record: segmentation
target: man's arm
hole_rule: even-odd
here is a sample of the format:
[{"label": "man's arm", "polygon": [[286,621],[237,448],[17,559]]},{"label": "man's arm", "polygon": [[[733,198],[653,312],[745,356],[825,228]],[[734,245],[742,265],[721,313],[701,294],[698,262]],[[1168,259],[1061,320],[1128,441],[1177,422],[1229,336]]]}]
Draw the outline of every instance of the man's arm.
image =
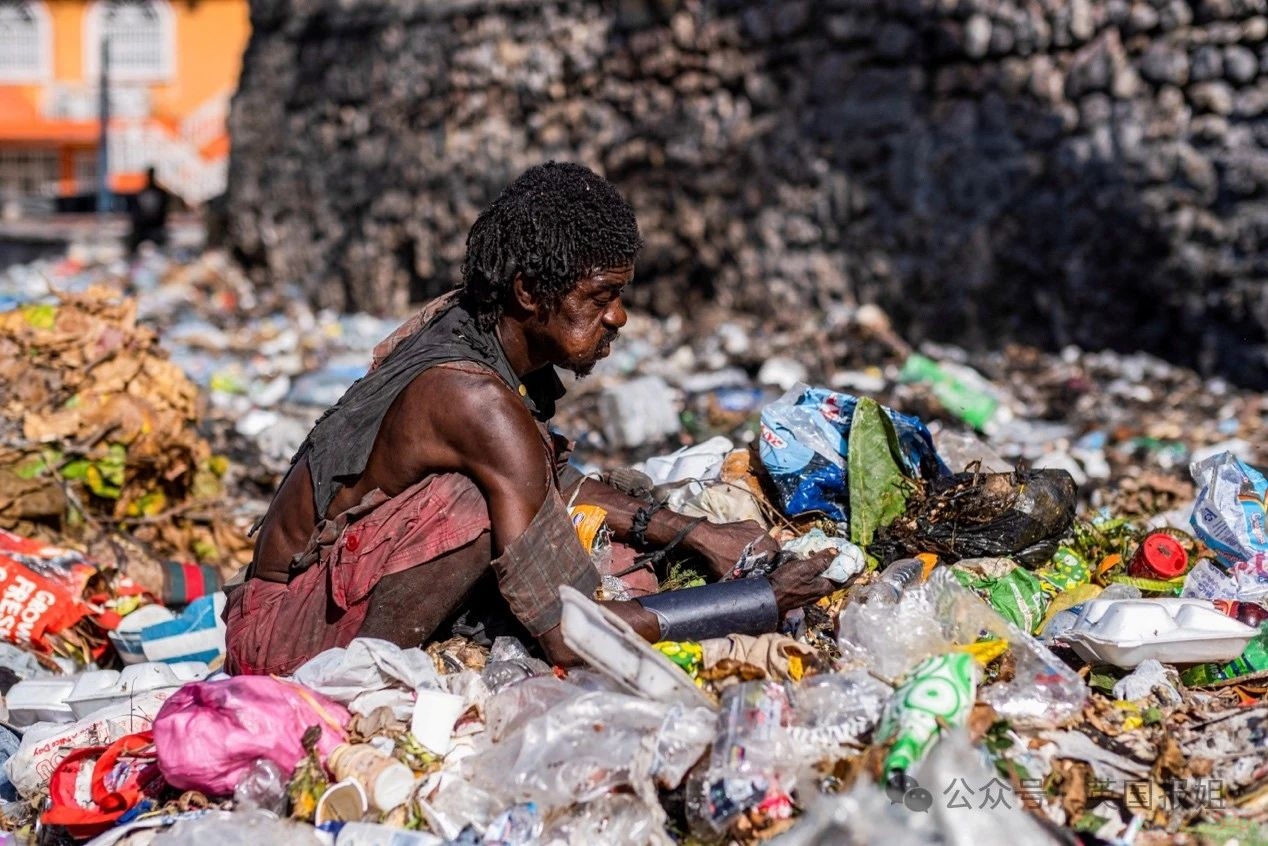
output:
[{"label": "man's arm", "polygon": [[[449,371],[442,390],[429,392],[433,404],[443,399],[445,409],[436,429],[448,459],[442,462],[471,477],[486,498],[492,530],[491,542],[495,565],[512,566],[517,542],[542,538],[545,543],[555,543],[560,555],[577,556],[589,567],[589,560],[564,512],[551,519],[547,499],[558,495],[553,488],[553,475],[546,447],[536,423],[518,398],[493,374]],[[655,640],[659,630],[656,617],[635,602],[615,602],[607,605],[646,639]],[[565,646],[557,623],[544,631],[534,632],[552,662],[575,665],[580,660]],[[551,526],[533,525],[538,516],[556,521]],[[517,574],[499,571],[500,584]],[[566,531],[566,541],[560,538],[559,520]],[[531,526],[534,535],[524,539]]]},{"label": "man's arm", "polygon": [[[719,524],[700,522],[665,508],[652,510],[645,501],[628,495],[602,482],[587,478],[581,481],[576,489],[575,502],[598,505],[607,512],[606,520],[616,539],[626,543],[635,540],[633,529],[640,510],[650,512],[643,535],[646,545],[653,548],[661,548],[670,543],[682,532],[690,528],[681,543],[684,548],[702,558],[715,578],[721,578],[731,571],[749,544],[753,544],[757,552],[778,553],[778,544],[754,521]],[[566,498],[573,498],[570,491]]]}]

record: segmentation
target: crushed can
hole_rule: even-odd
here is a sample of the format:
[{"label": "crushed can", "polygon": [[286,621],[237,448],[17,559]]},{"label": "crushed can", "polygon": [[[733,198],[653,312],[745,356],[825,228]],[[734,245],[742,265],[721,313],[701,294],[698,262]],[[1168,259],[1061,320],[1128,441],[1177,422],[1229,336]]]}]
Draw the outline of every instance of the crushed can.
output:
[{"label": "crushed can", "polygon": [[1258,628],[1268,620],[1268,609],[1260,603],[1225,599],[1214,599],[1213,603],[1217,609],[1228,616],[1232,617],[1247,625]]}]

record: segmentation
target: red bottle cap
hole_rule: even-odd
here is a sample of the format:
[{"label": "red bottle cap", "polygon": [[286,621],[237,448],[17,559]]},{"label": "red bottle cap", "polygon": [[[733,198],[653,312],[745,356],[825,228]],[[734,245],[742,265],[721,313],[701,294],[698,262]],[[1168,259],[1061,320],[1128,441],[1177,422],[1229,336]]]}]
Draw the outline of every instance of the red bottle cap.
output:
[{"label": "red bottle cap", "polygon": [[1187,553],[1176,539],[1164,533],[1154,533],[1146,537],[1133,557],[1129,572],[1134,577],[1169,580],[1178,577],[1186,571],[1188,564]]}]

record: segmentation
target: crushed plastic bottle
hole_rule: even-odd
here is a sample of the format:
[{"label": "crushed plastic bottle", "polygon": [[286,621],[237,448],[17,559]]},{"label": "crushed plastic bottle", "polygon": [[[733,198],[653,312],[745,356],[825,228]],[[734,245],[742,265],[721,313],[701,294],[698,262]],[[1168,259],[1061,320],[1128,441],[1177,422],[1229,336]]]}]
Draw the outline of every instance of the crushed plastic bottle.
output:
[{"label": "crushed plastic bottle", "polygon": [[875,582],[860,590],[857,601],[864,604],[878,603],[888,605],[895,605],[910,586],[919,582],[924,570],[924,562],[916,558],[907,558],[894,561],[885,568]]},{"label": "crushed plastic bottle", "polygon": [[[623,786],[652,791],[652,784],[676,787],[714,737],[714,715],[708,708],[674,705],[607,691],[583,692],[568,699],[567,684],[556,692],[563,699],[544,708],[518,695],[522,689],[548,681],[540,677],[511,687],[489,701],[490,726],[496,718],[500,726],[515,726],[495,744],[461,761],[461,769],[472,785],[512,802],[535,802],[544,812],[590,800]],[[507,705],[518,706],[536,714],[525,719],[497,703],[508,696]]]},{"label": "crushed plastic bottle", "polygon": [[863,670],[856,670],[846,673],[826,673],[806,677],[793,691],[793,713],[788,732],[794,743],[806,749],[823,750],[829,753],[839,751],[843,744],[858,743],[878,722],[885,704],[894,693],[890,687]]},{"label": "crushed plastic bottle", "polygon": [[484,683],[491,693],[495,693],[511,685],[531,677],[550,673],[550,666],[539,659],[532,657],[522,643],[514,637],[497,637],[494,642],[487,662],[481,674]]},{"label": "crushed plastic bottle", "polygon": [[927,589],[917,588],[901,593],[897,602],[887,602],[886,597],[892,595],[892,589],[885,585],[875,601],[853,601],[846,604],[838,618],[838,642],[845,664],[866,667],[888,681],[896,682],[921,660],[950,648],[951,644],[943,632]]},{"label": "crushed plastic bottle", "polygon": [[536,842],[546,846],[576,846],[580,844],[669,844],[673,842],[666,837],[662,810],[651,808],[636,797],[628,794],[613,794],[576,807],[570,814],[561,815],[551,822]]},{"label": "crushed plastic bottle", "polygon": [[791,737],[787,730],[792,718],[792,707],[787,686],[776,682],[746,682],[729,687],[722,695],[718,730],[707,769],[692,781],[688,789],[688,817],[693,829],[702,834],[722,834],[743,814],[758,814],[771,821],[789,818],[794,810],[791,795],[795,777]]},{"label": "crushed plastic bottle", "polygon": [[285,815],[287,800],[287,776],[277,764],[267,758],[260,758],[253,763],[234,790],[234,799],[235,807],[244,809],[257,808],[274,814],[280,817]]}]

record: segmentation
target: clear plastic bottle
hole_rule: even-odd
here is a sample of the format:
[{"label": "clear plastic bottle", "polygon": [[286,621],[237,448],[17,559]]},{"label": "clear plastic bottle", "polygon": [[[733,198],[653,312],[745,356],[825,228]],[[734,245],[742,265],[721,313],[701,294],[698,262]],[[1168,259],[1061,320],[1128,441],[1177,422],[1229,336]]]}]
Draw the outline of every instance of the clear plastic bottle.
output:
[{"label": "clear plastic bottle", "polygon": [[883,570],[878,579],[860,591],[858,601],[867,604],[896,604],[906,589],[920,580],[925,567],[924,562],[916,558],[907,558],[894,561]]},{"label": "clear plastic bottle", "polygon": [[253,763],[235,789],[234,794],[235,806],[243,808],[257,807],[279,816],[285,815],[287,800],[287,776],[275,762],[265,758],[260,758]]}]

